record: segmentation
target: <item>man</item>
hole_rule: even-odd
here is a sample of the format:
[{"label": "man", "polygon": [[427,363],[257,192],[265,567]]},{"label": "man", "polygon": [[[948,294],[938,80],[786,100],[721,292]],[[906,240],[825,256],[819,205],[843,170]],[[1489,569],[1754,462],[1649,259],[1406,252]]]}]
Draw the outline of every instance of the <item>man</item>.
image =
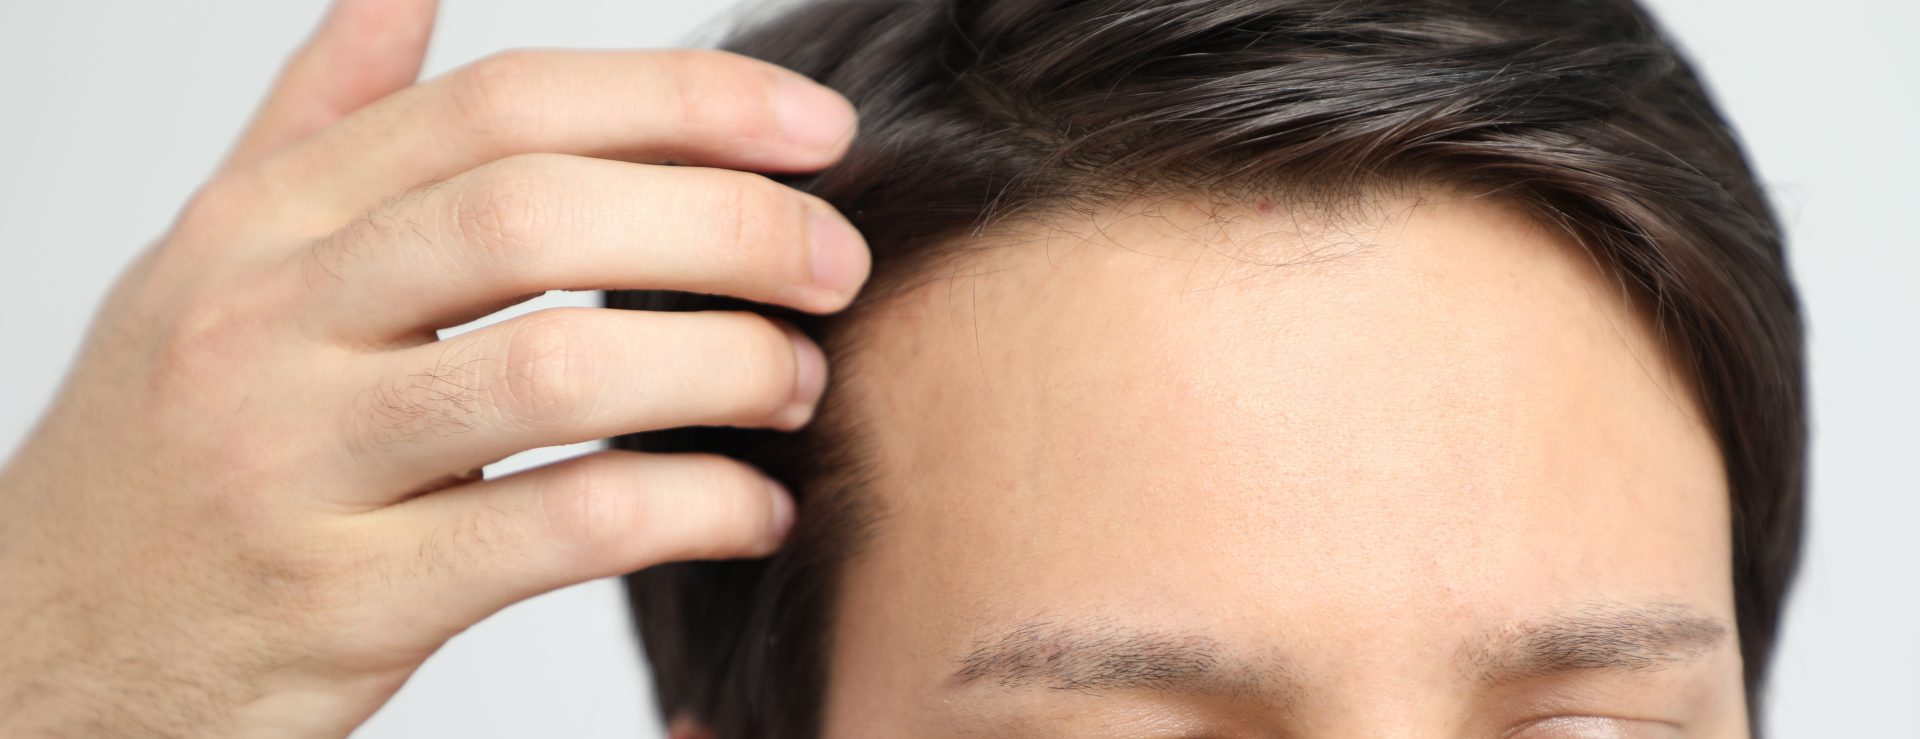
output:
[{"label": "man", "polygon": [[[1686,64],[1633,2],[1260,0],[944,1],[852,0],[802,4],[748,27],[723,46],[800,71],[846,93],[862,113],[861,133],[844,161],[800,185],[849,213],[873,247],[874,276],[848,313],[795,319],[825,345],[838,377],[815,422],[798,435],[699,428],[622,436],[621,448],[718,451],[755,462],[797,491],[804,513],[792,543],[770,561],[668,565],[628,577],[661,703],[688,737],[1166,736],[1749,736],[1785,586],[1797,555],[1803,440],[1799,321],[1775,226],[1737,144]],[[687,310],[738,305],[698,296],[610,292],[610,305]]]},{"label": "man", "polygon": [[[1413,11],[1399,25],[1313,3],[824,4],[773,27],[792,47],[740,45],[849,92],[864,114],[851,154],[846,103],[777,68],[719,54],[515,54],[410,88],[430,8],[345,3],[294,64],[227,168],[117,289],[67,390],[0,482],[0,586],[5,592],[7,729],[48,734],[341,734],[371,711],[447,636],[503,604],[566,583],[679,559],[767,554],[793,519],[784,491],[751,467],[695,448],[752,458],[802,496],[797,540],[769,562],[651,570],[634,584],[675,730],[725,736],[1212,735],[1743,736],[1791,559],[1799,447],[1797,322],[1764,214],[1717,122],[1661,117],[1689,88],[1618,5],[1591,7],[1587,25],[1520,7],[1479,27]],[[431,332],[555,286],[729,294],[787,321],[739,312],[549,312],[441,343]],[[819,334],[837,369],[829,408],[804,434],[627,436],[629,447],[499,480],[475,481],[469,470],[522,448],[684,425],[801,429],[827,386],[823,353],[795,324]],[[851,214],[874,247],[875,282],[854,313],[830,320],[868,273],[866,248],[827,203]],[[804,193],[719,167],[783,173],[814,171],[847,156]],[[1329,47],[1402,60],[1371,69],[1287,53]],[[1699,178],[1649,152],[1686,142]],[[613,300],[687,309],[674,295],[615,293]],[[1523,43],[1546,26],[1572,30],[1565,45]],[[1339,113],[1367,95],[1394,119]],[[1416,141],[1443,167],[1400,167]],[[1334,163],[1416,178],[1343,178]],[[1552,156],[1492,156],[1549,142]],[[1357,84],[1303,86],[1316,70]],[[1665,185],[1701,200],[1646,197]]]}]

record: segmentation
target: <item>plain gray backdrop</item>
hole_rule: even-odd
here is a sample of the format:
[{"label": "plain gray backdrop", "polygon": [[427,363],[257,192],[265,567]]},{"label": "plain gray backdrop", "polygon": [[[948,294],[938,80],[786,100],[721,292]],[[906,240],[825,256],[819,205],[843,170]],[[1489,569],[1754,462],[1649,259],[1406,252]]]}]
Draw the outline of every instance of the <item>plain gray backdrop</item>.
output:
[{"label": "plain gray backdrop", "polygon": [[[1792,261],[1810,322],[1814,425],[1810,550],[1790,610],[1769,712],[1775,737],[1914,736],[1913,702],[1920,693],[1920,529],[1920,237],[1916,237],[1920,121],[1920,3],[1865,0],[1655,0],[1650,4],[1691,54],[1742,136],[1787,229]],[[197,3],[6,1],[0,11],[0,302],[0,450],[14,450],[55,390],[95,307],[119,269],[165,230],[177,208],[218,161],[277,69],[324,11],[321,0],[203,0]],[[651,702],[616,581],[596,581],[509,608],[451,641],[357,737],[657,737]],[[426,72],[435,75],[496,50],[517,47],[652,47],[699,44],[723,28],[729,3],[694,0],[445,0]],[[496,475],[585,450],[587,445],[523,453],[488,470]],[[593,294],[554,294],[511,312],[594,302]]]}]

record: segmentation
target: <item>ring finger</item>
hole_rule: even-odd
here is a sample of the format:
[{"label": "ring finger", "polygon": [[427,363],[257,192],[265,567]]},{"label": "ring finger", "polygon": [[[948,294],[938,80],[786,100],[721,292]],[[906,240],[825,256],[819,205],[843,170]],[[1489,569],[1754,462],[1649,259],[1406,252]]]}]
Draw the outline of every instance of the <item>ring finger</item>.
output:
[{"label": "ring finger", "polygon": [[374,505],[391,502],[433,480],[532,448],[588,441],[629,432],[693,425],[716,425],[794,429],[809,421],[826,383],[826,362],[818,346],[790,326],[747,311],[711,311],[679,313],[582,308],[557,308],[540,311],[441,341],[382,354],[345,403],[341,434],[361,498],[344,503]]}]

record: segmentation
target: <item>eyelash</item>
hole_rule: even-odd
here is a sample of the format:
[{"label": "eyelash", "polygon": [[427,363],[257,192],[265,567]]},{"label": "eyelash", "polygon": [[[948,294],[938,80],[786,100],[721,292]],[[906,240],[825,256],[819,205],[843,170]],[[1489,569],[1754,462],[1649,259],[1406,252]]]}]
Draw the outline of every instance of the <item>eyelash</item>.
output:
[{"label": "eyelash", "polygon": [[1563,716],[1543,718],[1528,722],[1504,734],[1502,739],[1680,739],[1679,726],[1667,722],[1596,716]]},{"label": "eyelash", "polygon": [[[1599,716],[1563,715],[1532,720],[1502,734],[1500,739],[1683,739],[1678,725],[1663,721]],[[1224,736],[1209,734],[1182,735],[1176,739],[1230,739]],[[1606,733],[1592,733],[1597,726]]]}]

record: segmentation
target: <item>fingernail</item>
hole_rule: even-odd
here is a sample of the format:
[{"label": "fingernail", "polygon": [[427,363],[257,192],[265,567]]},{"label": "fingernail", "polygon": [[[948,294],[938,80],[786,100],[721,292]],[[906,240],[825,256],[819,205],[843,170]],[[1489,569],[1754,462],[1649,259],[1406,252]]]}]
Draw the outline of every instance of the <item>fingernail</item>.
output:
[{"label": "fingernail", "polygon": [[812,341],[791,325],[784,325],[793,348],[797,368],[794,394],[788,407],[783,410],[779,422],[784,428],[797,429],[810,420],[827,383],[827,364],[823,351]]},{"label": "fingernail", "polygon": [[833,149],[852,136],[857,118],[850,104],[841,96],[827,88],[795,75],[781,74],[775,84],[776,113],[786,134],[793,142],[822,149]]},{"label": "fingernail", "polygon": [[845,219],[836,214],[815,210],[810,213],[810,230],[813,280],[816,285],[836,294],[844,293],[857,287],[864,280],[869,267],[870,257],[864,238]]},{"label": "fingernail", "polygon": [[770,538],[777,548],[779,542],[783,542],[795,520],[795,505],[789,492],[780,483],[769,480],[769,489],[772,500],[772,514],[770,518]]}]

